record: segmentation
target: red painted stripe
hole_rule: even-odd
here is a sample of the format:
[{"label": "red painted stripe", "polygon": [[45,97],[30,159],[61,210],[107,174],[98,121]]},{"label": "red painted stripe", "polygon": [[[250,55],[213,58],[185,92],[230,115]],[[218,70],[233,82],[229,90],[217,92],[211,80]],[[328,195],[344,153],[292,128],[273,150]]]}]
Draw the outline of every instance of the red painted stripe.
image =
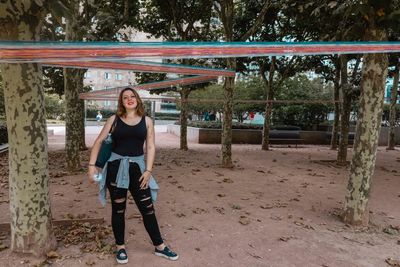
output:
[{"label": "red painted stripe", "polygon": [[90,61],[88,62],[49,62],[45,64],[47,65],[67,67],[94,68],[127,70],[149,72],[154,72],[161,73],[159,72],[172,73],[182,74],[189,75],[196,75],[219,76],[226,76],[235,77],[235,71],[230,71],[218,69],[211,69],[193,68],[186,66],[151,65],[153,62],[149,62],[150,65],[130,63],[111,62],[99,61]]},{"label": "red painted stripe", "polygon": [[216,80],[216,77],[204,76],[198,76],[194,77],[190,77],[184,78],[179,79],[167,80],[160,82],[149,83],[133,86],[125,86],[108,89],[102,90],[98,90],[85,93],[81,93],[79,97],[82,99],[93,99],[97,97],[106,97],[108,96],[113,97],[117,97],[120,91],[127,87],[131,87],[137,90],[149,90],[153,89],[166,88],[171,86],[180,85],[187,85],[205,82]]},{"label": "red painted stripe", "polygon": [[291,54],[310,54],[343,53],[359,53],[400,52],[400,44],[391,45],[387,44],[382,45],[374,44],[361,44],[359,45],[303,45],[289,46],[285,45],[252,47],[245,46],[223,47],[159,47],[155,48],[151,47],[127,47],[123,48],[119,47],[85,48],[77,48],[73,47],[69,48],[10,48],[0,49],[0,59],[4,60],[8,59],[13,60],[34,60],[43,61],[46,59],[71,59],[80,60],[83,58],[89,58],[114,57],[118,58],[135,57],[162,57],[207,56],[211,57],[226,56],[252,56],[270,54],[280,55]]}]

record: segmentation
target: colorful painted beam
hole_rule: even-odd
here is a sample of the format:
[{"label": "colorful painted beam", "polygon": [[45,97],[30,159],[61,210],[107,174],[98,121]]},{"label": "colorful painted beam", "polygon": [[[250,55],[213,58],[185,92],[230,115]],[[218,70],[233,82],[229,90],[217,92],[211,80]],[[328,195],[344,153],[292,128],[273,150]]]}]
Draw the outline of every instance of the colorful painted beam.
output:
[{"label": "colorful painted beam", "polygon": [[97,90],[85,93],[81,93],[79,96],[80,99],[91,100],[116,99],[118,96],[119,92],[125,88],[130,87],[136,90],[151,90],[171,87],[181,85],[181,86],[186,85],[196,84],[209,82],[217,79],[216,77],[208,76],[190,76],[192,77],[187,77],[175,79],[171,79],[158,82],[147,83],[133,86],[131,85],[117,87],[109,89]]},{"label": "colorful painted beam", "polygon": [[[301,100],[234,100],[233,103],[241,103],[256,104],[254,103],[263,104],[269,103],[288,104],[333,104],[341,101],[327,100],[306,100]],[[221,99],[189,99],[185,102],[190,103],[219,103],[223,104],[225,100]],[[97,96],[94,96],[87,100],[100,100],[98,101],[104,100],[117,101],[117,96],[113,95],[101,95]],[[167,97],[162,97],[161,99],[166,101],[175,102],[184,102],[186,101],[179,98]],[[153,100],[155,101],[160,100],[160,98],[147,97],[142,97],[143,100]]]},{"label": "colorful painted beam", "polygon": [[193,42],[175,43],[166,43],[162,42],[158,43],[123,43],[101,42],[0,42],[0,62],[6,63],[29,62],[70,61],[95,61],[101,59],[126,59],[149,58],[208,58],[261,56],[298,55],[346,54],[375,53],[396,53],[400,52],[400,42],[323,42],[295,43],[291,42],[283,43],[251,42],[232,42],[200,43]]},{"label": "colorful painted beam", "polygon": [[122,61],[118,62],[108,61],[97,61],[75,62],[68,61],[64,62],[48,62],[43,65],[50,66],[62,67],[81,68],[91,68],[110,69],[129,70],[139,72],[166,73],[171,73],[187,75],[193,75],[216,76],[224,76],[235,77],[235,71],[229,70],[210,68],[191,66],[180,65],[174,64],[169,64],[157,62],[141,61]]}]

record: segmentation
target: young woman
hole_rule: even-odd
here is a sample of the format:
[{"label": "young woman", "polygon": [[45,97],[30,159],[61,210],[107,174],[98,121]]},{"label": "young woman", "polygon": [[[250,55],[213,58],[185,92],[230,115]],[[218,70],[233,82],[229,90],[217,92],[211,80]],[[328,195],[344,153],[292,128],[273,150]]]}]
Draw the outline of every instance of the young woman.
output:
[{"label": "young woman", "polygon": [[[154,209],[151,188],[156,189],[158,188],[152,176],[151,177],[155,154],[154,127],[151,119],[144,115],[144,110],[143,103],[138,94],[134,89],[126,88],[119,93],[117,114],[109,118],[103,128],[93,145],[90,157],[88,171],[88,177],[92,183],[94,180],[94,175],[98,174],[99,169],[96,165],[96,161],[102,142],[112,131],[113,147],[111,157],[103,168],[101,178],[99,182],[100,190],[100,199],[105,206],[105,188],[109,190],[112,206],[112,214],[111,221],[117,249],[116,259],[118,263],[123,264],[128,262],[128,257],[125,248],[124,238],[125,224],[125,212],[127,197],[127,191],[129,190],[143,218],[144,225],[155,247],[155,255],[164,257],[171,260],[178,260],[178,255],[170,250],[164,243],[161,236]],[[144,160],[144,155],[143,146],[145,141],[146,143],[146,164]]]}]

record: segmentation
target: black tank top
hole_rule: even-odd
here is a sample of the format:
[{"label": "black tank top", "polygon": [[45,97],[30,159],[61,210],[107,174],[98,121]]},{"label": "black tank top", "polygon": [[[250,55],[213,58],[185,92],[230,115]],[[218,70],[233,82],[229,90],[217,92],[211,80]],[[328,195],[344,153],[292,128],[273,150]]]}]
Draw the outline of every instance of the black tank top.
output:
[{"label": "black tank top", "polygon": [[118,117],[117,122],[112,134],[113,142],[113,147],[112,151],[122,156],[140,156],[144,154],[143,147],[147,135],[147,131],[145,119],[145,116],[143,116],[139,123],[133,126],[128,125]]}]

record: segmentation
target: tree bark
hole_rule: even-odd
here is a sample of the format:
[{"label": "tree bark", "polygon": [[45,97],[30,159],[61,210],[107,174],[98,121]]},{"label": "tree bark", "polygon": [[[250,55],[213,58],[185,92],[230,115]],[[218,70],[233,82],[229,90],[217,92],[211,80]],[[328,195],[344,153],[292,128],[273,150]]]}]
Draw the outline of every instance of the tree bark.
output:
[{"label": "tree bark", "polygon": [[[3,77],[8,136],[12,136],[9,140],[9,191],[11,226],[11,248],[12,252],[30,253],[40,257],[56,247],[56,241],[52,231],[51,210],[49,191],[47,134],[45,116],[44,94],[42,86],[42,72],[40,64],[28,63],[26,64],[0,64],[1,72]],[[0,40],[35,41],[39,39],[39,33],[45,14],[45,10],[33,1],[5,1],[0,4]]]},{"label": "tree bark", "polygon": [[187,137],[187,127],[188,107],[188,99],[190,91],[188,88],[182,88],[180,92],[181,102],[180,124],[180,149],[183,150],[188,150]]},{"label": "tree bark", "polygon": [[[233,95],[234,89],[235,77],[225,77],[224,87],[224,118],[222,126],[222,135],[221,139],[222,143],[222,150],[221,148],[222,156],[222,166],[228,168],[233,167],[232,158],[231,159],[232,154],[231,150],[232,142],[232,128],[233,106]],[[236,58],[231,58],[227,59],[227,69],[236,69]]]},{"label": "tree bark", "polygon": [[[79,118],[77,118],[78,121],[79,149],[81,151],[87,150],[87,148],[85,140],[85,111],[84,100],[78,99]],[[84,93],[83,89],[84,85],[83,82],[84,78],[84,74],[86,71],[86,69],[78,69],[78,75],[80,76],[77,80],[77,82],[76,87],[79,93]]]},{"label": "tree bark", "polygon": [[[384,90],[386,81],[388,64],[388,59],[386,54],[366,54],[364,57],[361,87],[361,95],[358,120],[357,123],[357,130],[354,143],[353,155],[351,163],[349,180],[345,200],[344,214],[343,218],[345,223],[357,225],[365,223],[366,225],[369,219],[367,206],[370,194],[372,177],[374,172],[379,133],[381,125],[381,121],[384,95]],[[367,33],[371,33],[367,40],[383,41],[387,39],[385,30],[370,29]]]},{"label": "tree bark", "polygon": [[64,68],[65,88],[66,116],[65,120],[66,124],[66,141],[65,139],[66,147],[66,161],[68,170],[72,171],[76,171],[81,168],[80,163],[80,154],[79,154],[81,142],[80,141],[80,130],[81,108],[79,98],[79,92],[75,87],[80,81],[79,69],[72,69],[66,68],[65,70]]},{"label": "tree bark", "polygon": [[338,137],[339,128],[340,108],[339,98],[340,94],[340,64],[335,64],[336,66],[335,76],[334,85],[334,120],[332,129],[331,144],[331,150],[335,150],[337,149]]},{"label": "tree bark", "polygon": [[[235,80],[235,77],[225,77],[224,86],[224,118],[222,128],[222,135],[221,139],[222,149],[221,148],[222,156],[222,167],[233,167],[231,156],[232,132],[233,102],[233,96]],[[234,36],[233,31],[235,11],[235,0],[222,0],[218,2],[217,9],[217,13],[219,14],[224,30],[225,40],[228,42],[234,41]],[[262,25],[265,16],[270,6],[271,1],[266,1],[263,6],[253,25],[240,39],[240,41],[247,41],[248,38],[256,33],[258,28]],[[227,66],[229,69],[236,70],[236,58],[227,58]]]},{"label": "tree bark", "polygon": [[[234,89],[235,77],[225,77],[223,88],[224,92],[224,119],[222,125],[221,147],[222,159],[222,166],[228,168],[233,167],[232,158],[231,159],[232,154],[231,150],[232,142],[232,128],[233,106],[233,95]],[[233,41],[233,29],[234,7],[234,0],[225,0],[220,2],[221,6],[220,15],[224,28],[225,40],[228,41]],[[236,58],[227,58],[227,68],[232,70],[236,70]]]},{"label": "tree bark", "polygon": [[350,122],[351,102],[351,97],[350,90],[348,82],[348,70],[347,65],[348,61],[346,55],[341,55],[340,60],[341,68],[340,66],[341,74],[341,79],[340,86],[342,94],[342,99],[341,103],[342,103],[340,123],[341,124],[340,129],[340,141],[338,153],[337,158],[337,164],[343,166],[347,164],[347,159],[348,139]]},{"label": "tree bark", "polygon": [[262,78],[266,87],[266,98],[267,102],[265,108],[265,115],[263,128],[262,139],[262,150],[269,150],[269,136],[271,120],[273,104],[272,102],[268,102],[269,100],[273,100],[274,96],[273,79],[275,71],[275,66],[276,58],[274,55],[271,59],[271,64],[269,72],[269,77],[268,82],[265,75],[265,73],[261,73]]},{"label": "tree bark", "polygon": [[393,84],[391,94],[390,110],[389,119],[389,128],[388,145],[387,150],[394,150],[396,145],[395,138],[396,115],[396,107],[398,91],[399,75],[399,64],[397,64],[395,70],[395,72],[393,80]]},{"label": "tree bark", "polygon": [[[83,70],[64,68],[64,89],[66,108],[66,138],[65,143],[67,168],[71,171],[76,171],[80,169],[80,156],[79,151],[86,149],[85,140],[84,115],[84,101],[79,99],[79,93],[83,91],[83,77],[84,73]],[[80,13],[79,8],[79,1],[73,1],[72,5],[73,5],[72,17],[66,22],[66,41],[80,41],[84,37],[78,35],[79,31],[79,26],[78,22]]]}]

